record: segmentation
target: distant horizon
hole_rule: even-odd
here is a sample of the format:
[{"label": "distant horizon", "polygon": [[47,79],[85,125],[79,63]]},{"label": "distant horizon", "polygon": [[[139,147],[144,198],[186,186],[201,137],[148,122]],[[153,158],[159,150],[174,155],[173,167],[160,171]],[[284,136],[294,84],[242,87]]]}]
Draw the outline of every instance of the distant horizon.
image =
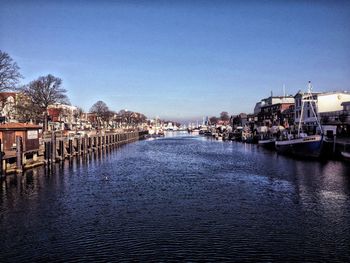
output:
[{"label": "distant horizon", "polygon": [[273,94],[282,96],[284,84],[286,93],[293,95],[300,90],[305,90],[309,79],[313,83],[315,91],[350,91],[350,1],[329,2],[325,1],[292,2],[268,1],[174,1],[120,1],[114,2],[26,1],[1,1],[2,13],[0,20],[0,49],[10,55],[19,66],[24,77],[20,84],[26,84],[40,76],[51,74],[62,79],[64,87],[72,105],[81,107],[87,112],[97,100],[102,100],[113,110],[128,109],[145,114],[149,119],[158,116],[162,119],[186,122],[199,120],[207,116],[219,116],[220,112],[226,111],[231,115],[242,113],[252,113],[256,102]]}]

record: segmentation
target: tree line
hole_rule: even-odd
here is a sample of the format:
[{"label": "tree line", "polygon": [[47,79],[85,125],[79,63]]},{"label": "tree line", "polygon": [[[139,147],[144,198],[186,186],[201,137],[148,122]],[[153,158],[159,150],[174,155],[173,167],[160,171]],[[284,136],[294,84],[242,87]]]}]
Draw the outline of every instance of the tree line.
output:
[{"label": "tree line", "polygon": [[224,111],[222,112],[221,112],[219,117],[213,116],[209,118],[209,120],[210,124],[214,125],[218,123],[220,121],[226,122],[230,120],[230,116],[229,116],[228,112]]},{"label": "tree line", "polygon": [[[9,55],[9,54],[0,50],[0,92],[9,91],[14,91],[18,92],[17,101],[16,106],[16,114],[19,121],[24,122],[32,121],[36,123],[43,122],[43,129],[47,131],[49,117],[47,113],[49,106],[56,103],[70,104],[69,100],[66,94],[67,90],[63,88],[62,79],[49,74],[45,76],[41,76],[25,85],[18,86],[20,79],[24,77],[20,74],[20,68],[14,60]],[[117,113],[109,109],[105,102],[101,101],[97,101],[90,109],[90,111],[95,117],[93,120],[93,125],[100,128],[106,125],[112,119],[121,123],[138,124],[146,120],[146,116],[140,113],[123,110]],[[76,118],[82,117],[83,112],[82,108],[78,107],[78,110],[74,113]]]}]

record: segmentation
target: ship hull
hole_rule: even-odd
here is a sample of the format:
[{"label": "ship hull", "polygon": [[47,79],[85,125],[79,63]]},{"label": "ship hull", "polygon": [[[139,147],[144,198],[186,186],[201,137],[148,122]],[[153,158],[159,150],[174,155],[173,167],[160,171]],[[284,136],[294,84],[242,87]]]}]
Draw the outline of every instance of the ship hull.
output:
[{"label": "ship hull", "polygon": [[321,135],[315,135],[313,136],[309,136],[302,138],[294,139],[286,141],[276,141],[275,146],[276,149],[279,153],[291,155],[299,157],[316,158],[320,157],[322,149],[323,144],[323,140]]},{"label": "ship hull", "polygon": [[260,140],[258,141],[258,145],[267,149],[275,149],[275,141],[277,140],[273,139],[268,139],[266,140]]},{"label": "ship hull", "polygon": [[341,154],[343,158],[344,159],[348,161],[350,161],[350,153],[348,152],[341,152]]}]

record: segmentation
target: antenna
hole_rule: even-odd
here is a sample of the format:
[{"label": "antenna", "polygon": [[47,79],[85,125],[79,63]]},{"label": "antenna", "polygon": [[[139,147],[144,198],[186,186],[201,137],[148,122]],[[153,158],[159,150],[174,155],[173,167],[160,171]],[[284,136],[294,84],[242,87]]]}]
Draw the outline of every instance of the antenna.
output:
[{"label": "antenna", "polygon": [[285,84],[283,84],[283,96],[286,97]]},{"label": "antenna", "polygon": [[308,93],[310,93],[311,95],[312,89],[311,80],[310,82],[309,80],[308,85]]}]

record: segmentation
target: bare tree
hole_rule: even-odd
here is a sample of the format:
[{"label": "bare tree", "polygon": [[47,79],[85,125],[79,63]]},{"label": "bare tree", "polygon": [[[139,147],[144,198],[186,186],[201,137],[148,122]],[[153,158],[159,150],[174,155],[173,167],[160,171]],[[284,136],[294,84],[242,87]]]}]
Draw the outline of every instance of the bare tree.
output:
[{"label": "bare tree", "polygon": [[[136,122],[137,124],[141,124],[146,122],[147,118],[144,114],[140,113],[137,113]],[[178,123],[175,124],[178,126],[180,126],[180,124]]]},{"label": "bare tree", "polygon": [[16,118],[18,120],[21,122],[26,122],[33,121],[36,123],[43,121],[42,109],[35,104],[27,97],[23,94],[19,93],[17,97],[17,102],[15,106]]},{"label": "bare tree", "polygon": [[48,119],[47,110],[48,106],[55,103],[69,103],[66,94],[66,90],[60,86],[63,84],[61,79],[54,76],[50,74],[46,76],[42,76],[26,85],[20,88],[19,87],[19,91],[29,100],[31,105],[38,109],[38,112],[41,112],[41,114],[44,114],[44,126],[43,128],[46,132]]},{"label": "bare tree", "polygon": [[96,114],[97,120],[97,124],[99,128],[101,124],[101,123],[108,122],[113,115],[113,113],[108,107],[106,103],[102,101],[97,101],[95,104],[94,103],[90,109],[90,113],[92,113]]},{"label": "bare tree", "polygon": [[209,118],[210,124],[213,125],[217,124],[218,120],[218,118],[214,116],[213,116]]},{"label": "bare tree", "polygon": [[22,76],[19,72],[19,67],[7,53],[3,52],[0,49],[0,91],[14,89],[17,84],[18,84],[19,80]]},{"label": "bare tree", "polygon": [[77,124],[78,120],[80,120],[84,112],[82,108],[78,106],[77,105],[76,109],[73,114],[74,119]]},{"label": "bare tree", "polygon": [[228,121],[230,118],[228,114],[228,112],[224,111],[220,113],[220,119],[223,121]]}]

